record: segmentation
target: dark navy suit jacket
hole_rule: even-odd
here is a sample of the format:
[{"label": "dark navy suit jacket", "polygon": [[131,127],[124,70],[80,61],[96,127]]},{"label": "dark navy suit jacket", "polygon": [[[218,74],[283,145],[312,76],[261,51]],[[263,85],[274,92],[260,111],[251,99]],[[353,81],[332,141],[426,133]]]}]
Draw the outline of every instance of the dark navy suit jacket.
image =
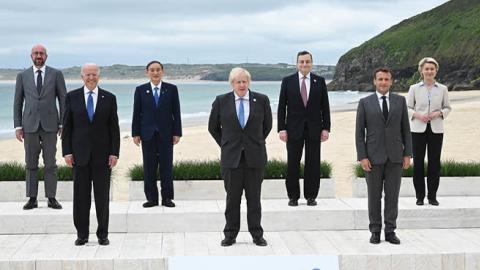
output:
[{"label": "dark navy suit jacket", "polygon": [[140,136],[143,142],[151,139],[155,131],[157,130],[161,139],[164,140],[171,140],[173,136],[182,136],[181,118],[180,111],[180,105],[179,101],[178,90],[176,86],[162,81],[161,85],[159,103],[158,107],[156,107],[150,82],[139,86],[136,88],[134,98],[134,105],[132,125],[132,136]]}]

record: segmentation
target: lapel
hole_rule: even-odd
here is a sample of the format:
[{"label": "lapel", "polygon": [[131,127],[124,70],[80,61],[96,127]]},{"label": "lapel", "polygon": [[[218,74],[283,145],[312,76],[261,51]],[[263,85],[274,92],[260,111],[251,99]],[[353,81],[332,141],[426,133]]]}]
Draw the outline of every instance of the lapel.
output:
[{"label": "lapel", "polygon": [[46,88],[47,84],[49,84],[53,77],[52,70],[50,67],[46,66],[45,69],[45,74],[41,90],[40,95],[41,96],[43,96]]},{"label": "lapel", "polygon": [[312,72],[311,74],[310,72],[310,90],[307,101],[307,106],[305,107],[308,107],[311,102],[310,101],[315,99],[312,97],[316,96],[317,92],[317,78],[314,77]]},{"label": "lapel", "polygon": [[86,106],[85,96],[84,89],[85,86],[84,86],[80,88],[79,89],[79,96],[82,109],[82,113],[84,116],[88,124],[89,123],[90,123]]},{"label": "lapel", "polygon": [[[294,74],[294,76],[293,80],[294,86],[292,88],[293,92],[294,90],[294,95],[292,96],[296,96],[298,101],[302,106],[303,107],[306,107],[304,106],[303,106],[303,102],[300,91],[300,83],[299,74],[298,72]],[[308,105],[308,100],[307,103]]]},{"label": "lapel", "polygon": [[249,116],[248,118],[244,129],[246,129],[249,124],[251,121],[253,113],[255,109],[256,103],[256,97],[255,97],[253,92],[249,90]]},{"label": "lapel", "polygon": [[[159,95],[159,106],[157,107],[160,107],[162,103],[162,101],[166,96],[167,92],[168,94],[168,89],[165,83],[162,80],[162,82]],[[164,100],[163,102],[165,102]]]},{"label": "lapel", "polygon": [[104,108],[104,104],[105,100],[104,99],[105,97],[104,90],[99,87],[98,90],[97,102],[94,113],[94,118],[92,122],[92,123],[95,121],[97,114],[101,113],[103,108]]},{"label": "lapel", "polygon": [[35,81],[35,77],[33,71],[33,66],[31,67],[25,71],[25,75],[27,79],[28,77],[27,81],[29,85],[30,86],[25,89],[30,89],[36,97],[39,97],[38,90],[37,92]]},{"label": "lapel", "polygon": [[388,125],[393,114],[397,108],[396,104],[396,100],[397,100],[395,95],[393,95],[390,91],[389,98],[389,105],[388,118],[386,122],[386,125]]},{"label": "lapel", "polygon": [[148,103],[149,107],[150,105],[153,110],[157,109],[156,108],[155,101],[153,94],[154,94],[151,85],[150,81],[149,83],[145,84],[144,90],[144,94],[145,94],[147,98],[146,99]]},{"label": "lapel", "polygon": [[377,94],[376,95],[376,90],[370,97],[370,101],[373,105],[372,106],[376,109],[374,109],[378,117],[382,119],[383,123],[385,123],[385,119],[384,119],[382,110],[381,110]]},{"label": "lapel", "polygon": [[227,113],[227,115],[232,115],[236,124],[234,124],[237,128],[241,130],[242,129],[238,119],[238,115],[237,113],[235,99],[234,90],[232,90],[227,96],[227,108],[229,108],[229,110]]}]

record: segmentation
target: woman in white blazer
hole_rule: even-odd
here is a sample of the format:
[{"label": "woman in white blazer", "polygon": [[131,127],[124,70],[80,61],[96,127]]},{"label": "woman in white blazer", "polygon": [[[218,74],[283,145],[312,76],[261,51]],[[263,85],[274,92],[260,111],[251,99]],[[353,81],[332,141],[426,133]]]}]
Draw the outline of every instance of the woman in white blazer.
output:
[{"label": "woman in white blazer", "polygon": [[428,157],[427,185],[428,191],[428,200],[429,204],[439,206],[436,196],[439,184],[440,172],[440,161],[444,130],[443,121],[447,117],[451,110],[448,94],[448,88],[444,85],[436,82],[435,78],[439,69],[439,65],[437,61],[430,57],[422,59],[418,65],[418,70],[422,78],[421,82],[410,86],[407,98],[407,104],[409,113],[412,136],[414,165],[413,181],[416,193],[417,205],[423,205],[425,196],[424,163],[426,149]]}]

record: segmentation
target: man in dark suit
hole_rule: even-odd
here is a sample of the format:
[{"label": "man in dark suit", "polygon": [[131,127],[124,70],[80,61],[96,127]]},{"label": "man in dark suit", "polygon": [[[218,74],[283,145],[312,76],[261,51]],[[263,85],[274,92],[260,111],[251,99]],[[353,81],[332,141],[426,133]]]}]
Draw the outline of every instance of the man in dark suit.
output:
[{"label": "man in dark suit", "polygon": [[82,67],[81,76],[85,86],[69,92],[66,98],[66,110],[62,140],[63,155],[66,163],[69,167],[73,167],[74,186],[73,211],[74,224],[77,230],[77,239],[74,245],[83,245],[88,242],[92,181],[98,226],[96,234],[100,245],[108,245],[109,203],[109,197],[111,170],[116,165],[119,156],[120,140],[116,99],[113,94],[98,87],[99,69],[96,64],[86,64]]},{"label": "man in dark suit", "polygon": [[251,78],[248,71],[242,68],[234,68],[230,73],[229,80],[233,91],[216,97],[213,103],[208,126],[209,132],[221,148],[221,167],[224,184],[227,195],[225,212],[226,224],[224,230],[225,237],[221,242],[221,246],[230,246],[236,242],[236,237],[240,229],[240,206],[243,189],[247,202],[247,217],[248,229],[253,238],[253,242],[259,246],[266,246],[267,242],[263,237],[263,229],[261,225],[261,206],[260,197],[264,171],[267,161],[267,156],[265,144],[265,140],[272,128],[272,118],[270,104],[268,97],[262,94],[248,90]]},{"label": "man in dark suit", "polygon": [[298,200],[300,196],[299,176],[300,172],[300,163],[304,146],[305,146],[304,191],[304,196],[309,206],[315,206],[320,184],[320,150],[321,142],[328,141],[331,123],[328,94],[324,78],[312,73],[312,55],[306,51],[302,51],[297,54],[297,64],[298,72],[282,79],[277,115],[279,138],[286,143],[287,149],[287,161],[288,165],[286,180],[286,186],[289,199],[288,206],[298,206]]},{"label": "man in dark suit", "polygon": [[172,173],[173,165],[173,146],[178,143],[182,134],[180,107],[178,91],[176,86],[162,81],[163,73],[164,75],[163,65],[158,61],[152,61],[146,65],[146,74],[150,77],[150,82],[139,86],[135,89],[132,128],[132,135],[134,143],[138,146],[142,145],[144,175],[144,189],[147,201],[143,205],[143,207],[151,207],[159,205],[159,197],[157,185],[157,169],[160,171],[162,205],[168,207],[176,207],[173,201],[174,197],[173,177]]},{"label": "man in dark suit", "polygon": [[[66,89],[64,78],[62,72],[45,65],[48,55],[45,47],[41,44],[33,46],[31,53],[31,58],[33,62],[33,66],[18,74],[16,80],[16,85],[14,101],[14,122],[16,137],[20,142],[24,141],[26,168],[26,195],[29,199],[22,209],[28,210],[38,207],[37,199],[38,189],[38,180],[37,175],[38,171],[39,155],[42,150],[45,168],[44,181],[45,195],[48,199],[48,207],[55,209],[61,209],[62,207],[56,199],[57,177],[56,153],[57,135],[62,134],[62,123],[64,114]],[[58,100],[60,115],[57,109],[56,101]]]},{"label": "man in dark suit", "polygon": [[393,244],[401,244],[395,233],[398,210],[398,200],[402,174],[402,168],[409,168],[412,148],[408,112],[405,97],[389,92],[392,82],[392,72],[386,68],[379,68],[374,73],[374,84],[377,91],[373,94],[361,99],[358,105],[356,121],[356,140],[357,158],[366,174],[366,179],[368,190],[368,197],[369,229],[372,234],[370,240],[372,244],[380,244],[380,234],[382,227],[381,205],[382,189],[385,193],[385,240]]}]

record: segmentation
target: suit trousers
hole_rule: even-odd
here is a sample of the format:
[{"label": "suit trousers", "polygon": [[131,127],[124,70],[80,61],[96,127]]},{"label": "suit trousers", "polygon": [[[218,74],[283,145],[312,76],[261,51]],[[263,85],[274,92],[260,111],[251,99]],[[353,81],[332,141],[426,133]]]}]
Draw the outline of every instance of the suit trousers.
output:
[{"label": "suit trousers", "polygon": [[151,139],[147,141],[142,141],[143,166],[144,168],[144,190],[147,200],[157,202],[159,201],[159,196],[157,184],[157,169],[160,173],[161,189],[161,200],[174,199],[173,174],[173,145],[172,138],[165,140],[161,139],[158,132],[155,132]]},{"label": "suit trousers", "polygon": [[426,132],[420,133],[416,133],[412,132],[412,143],[414,164],[413,177],[413,181],[416,193],[416,198],[423,200],[425,197],[425,170],[424,165],[425,153],[427,149],[428,158],[427,177],[428,199],[436,199],[436,195],[439,185],[441,164],[440,166],[441,153],[443,141],[443,133],[439,133],[437,134],[432,132],[430,124],[427,124]]},{"label": "suit trousers", "polygon": [[45,197],[50,198],[56,197],[57,181],[56,149],[57,139],[57,132],[45,132],[40,126],[38,131],[34,133],[25,133],[24,136],[25,160],[26,164],[26,197],[37,197],[38,193],[38,176],[37,178],[40,151],[42,151],[42,156],[44,163],[44,179]]},{"label": "suit trousers", "polygon": [[244,152],[242,155],[238,168],[222,168],[222,176],[224,180],[224,185],[226,192],[226,208],[225,212],[226,224],[224,228],[224,235],[228,238],[236,238],[240,229],[240,207],[243,190],[245,190],[245,195],[247,203],[247,219],[248,229],[253,238],[259,238],[263,236],[263,229],[261,225],[261,188],[264,172],[264,168],[251,168],[247,167]]},{"label": "suit trousers", "polygon": [[89,222],[91,203],[91,194],[92,184],[93,182],[93,187],[97,220],[98,226],[96,233],[97,237],[102,239],[108,237],[109,213],[109,196],[111,171],[106,164],[99,165],[90,163],[84,166],[80,166],[74,165],[73,172],[74,183],[73,210],[73,214],[74,224],[79,238],[88,238],[89,234]]},{"label": "suit trousers", "polygon": [[320,139],[320,133],[317,139],[313,140],[308,136],[308,128],[305,127],[302,139],[296,140],[288,140],[286,145],[287,149],[287,165],[286,188],[289,199],[299,200],[300,196],[300,187],[299,183],[300,169],[300,163],[302,156],[304,145],[305,147],[304,185],[304,197],[307,199],[311,198],[313,199],[317,198],[320,185],[320,150],[321,146]]},{"label": "suit trousers", "polygon": [[393,163],[388,160],[385,164],[373,165],[370,172],[366,172],[366,177],[368,197],[369,228],[370,232],[380,232],[382,228],[381,203],[383,189],[385,194],[384,207],[385,233],[394,232],[396,228],[396,221],[398,214],[398,202],[402,172],[402,163]]}]

